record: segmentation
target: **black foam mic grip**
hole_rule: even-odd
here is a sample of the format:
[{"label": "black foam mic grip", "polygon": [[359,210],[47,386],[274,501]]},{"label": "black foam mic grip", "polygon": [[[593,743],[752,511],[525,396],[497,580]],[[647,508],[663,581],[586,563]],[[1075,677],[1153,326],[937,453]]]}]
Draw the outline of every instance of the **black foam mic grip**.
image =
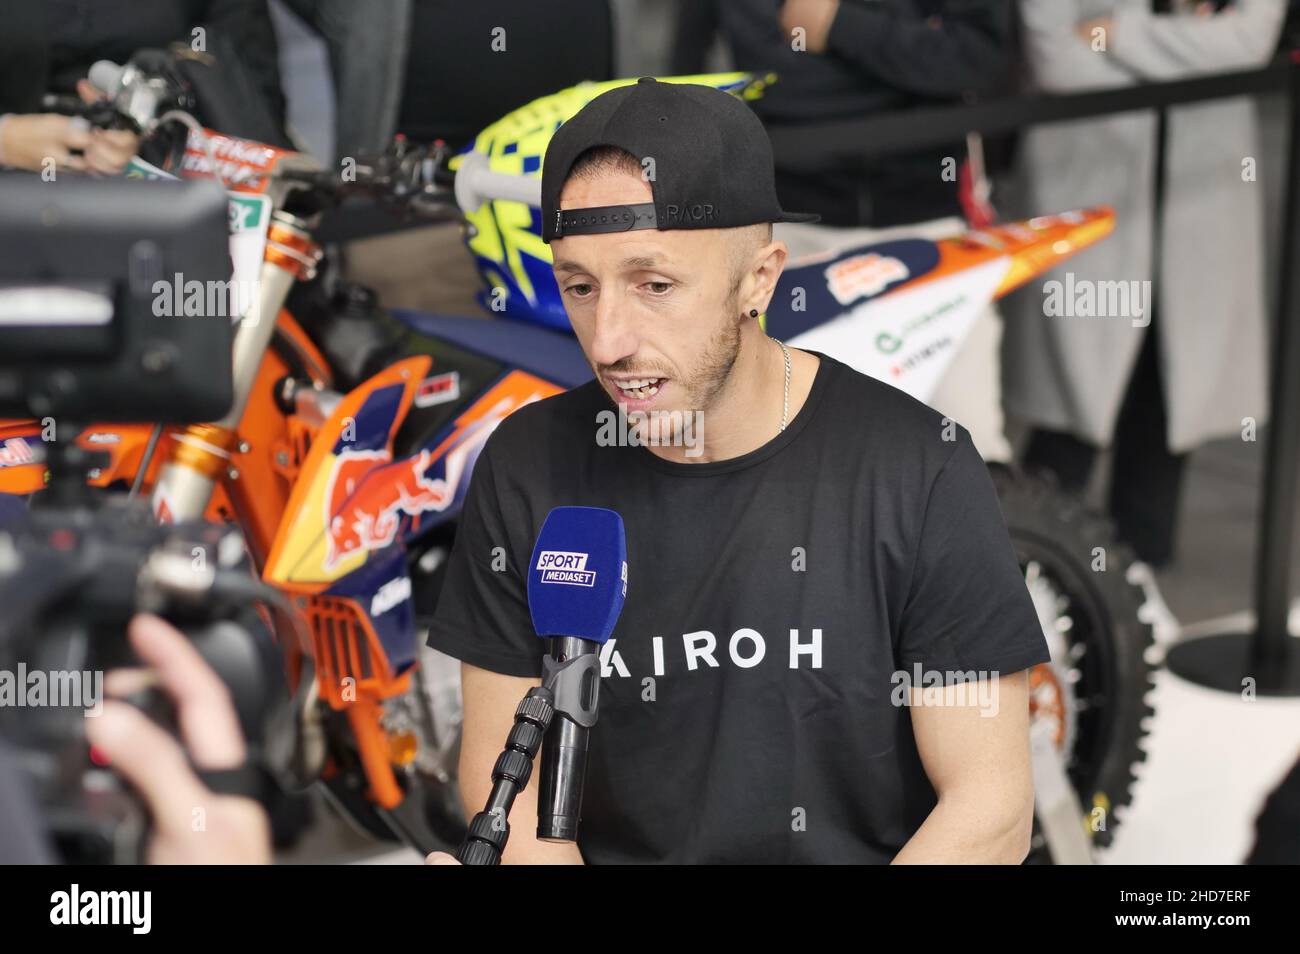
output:
[{"label": "black foam mic grip", "polygon": [[573,842],[577,840],[588,755],[590,728],[596,721],[600,672],[597,643],[568,637],[554,639],[552,652],[546,661],[546,670],[565,670],[558,679],[546,680],[556,694],[555,714],[544,738],[538,796],[538,825],[537,836],[540,840]]},{"label": "black foam mic grip", "polygon": [[539,781],[537,837],[542,840],[576,842],[581,813],[581,805],[588,753],[589,730],[566,717],[558,717],[553,720],[543,747],[541,776]]}]

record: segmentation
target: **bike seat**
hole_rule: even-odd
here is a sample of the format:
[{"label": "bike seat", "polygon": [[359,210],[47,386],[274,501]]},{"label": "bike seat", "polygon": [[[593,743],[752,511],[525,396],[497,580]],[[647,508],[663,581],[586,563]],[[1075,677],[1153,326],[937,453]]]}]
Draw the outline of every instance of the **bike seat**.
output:
[{"label": "bike seat", "polygon": [[437,314],[404,309],[391,309],[391,314],[418,334],[446,341],[456,346],[537,375],[567,388],[572,388],[591,380],[593,375],[579,344],[571,335],[506,318],[491,319]]}]

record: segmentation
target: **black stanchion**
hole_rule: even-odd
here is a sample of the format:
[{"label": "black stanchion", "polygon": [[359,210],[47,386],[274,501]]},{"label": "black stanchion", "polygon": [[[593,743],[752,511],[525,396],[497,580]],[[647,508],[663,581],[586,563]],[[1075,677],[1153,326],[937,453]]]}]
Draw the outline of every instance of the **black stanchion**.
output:
[{"label": "black stanchion", "polygon": [[1251,678],[1257,695],[1300,696],[1300,653],[1288,627],[1297,479],[1300,474],[1300,328],[1295,327],[1300,315],[1300,187],[1296,182],[1300,161],[1300,66],[1289,70],[1289,137],[1280,276],[1271,365],[1271,420],[1268,429],[1255,575],[1256,626],[1253,632],[1219,633],[1172,646],[1165,661],[1169,669],[1185,679],[1210,688],[1239,693]]}]

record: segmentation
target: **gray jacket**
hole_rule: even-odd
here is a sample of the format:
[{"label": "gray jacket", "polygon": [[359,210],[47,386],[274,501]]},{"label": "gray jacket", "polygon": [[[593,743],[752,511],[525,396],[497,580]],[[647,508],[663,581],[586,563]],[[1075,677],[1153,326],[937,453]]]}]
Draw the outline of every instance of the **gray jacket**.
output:
[{"label": "gray jacket", "polygon": [[[1023,290],[1007,303],[1003,361],[1004,397],[1009,411],[1035,425],[1067,432],[1103,447],[1110,443],[1126,384],[1151,317],[1149,283],[1152,278],[1154,114],[1146,112],[1032,128],[1020,142],[1018,186],[1008,211],[1029,215],[1097,204],[1114,205],[1118,222],[1114,234]],[[1288,173],[1259,163],[1254,102],[1232,99],[1173,108],[1168,123],[1165,208],[1161,223],[1159,310],[1161,357],[1169,416],[1168,447],[1183,452],[1212,437],[1241,431],[1246,417],[1262,423],[1267,413],[1262,178]],[[1276,48],[1286,0],[1242,0],[1216,17],[1198,17],[1187,3],[1174,15],[1152,16],[1147,0],[1019,0],[1028,65],[1034,86],[1047,92],[1072,92],[1249,68],[1266,64]],[[1078,23],[1109,14],[1114,19],[1103,53],[1075,34]]]}]

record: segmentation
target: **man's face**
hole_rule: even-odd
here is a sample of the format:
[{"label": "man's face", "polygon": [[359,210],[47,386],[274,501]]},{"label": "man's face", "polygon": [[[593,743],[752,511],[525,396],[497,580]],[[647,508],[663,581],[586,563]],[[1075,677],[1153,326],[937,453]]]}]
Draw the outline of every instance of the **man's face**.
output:
[{"label": "man's face", "polygon": [[[735,240],[726,230],[644,230],[560,238],[551,243],[556,278],[573,328],[596,374],[611,398],[631,411],[689,411],[706,409],[724,386],[740,347],[740,308],[731,295]],[[637,174],[611,172],[594,178],[571,178],[560,193],[561,209],[652,202],[650,185]]]}]

